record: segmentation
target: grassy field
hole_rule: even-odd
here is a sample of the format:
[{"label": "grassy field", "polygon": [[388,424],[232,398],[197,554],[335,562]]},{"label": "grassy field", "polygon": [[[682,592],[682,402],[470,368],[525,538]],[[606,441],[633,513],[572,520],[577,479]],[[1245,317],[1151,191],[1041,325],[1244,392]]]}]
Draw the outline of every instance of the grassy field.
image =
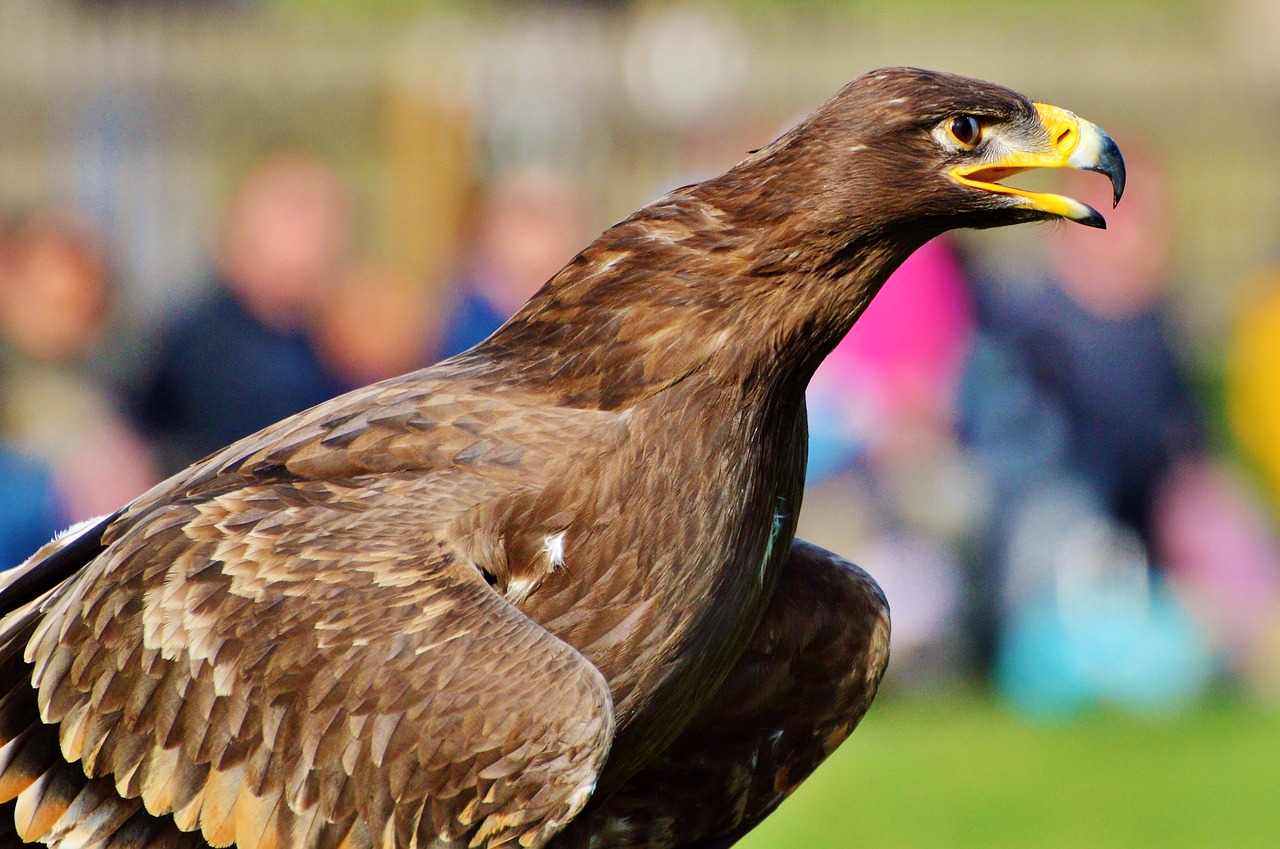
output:
[{"label": "grassy field", "polygon": [[1280,846],[1280,717],[1231,701],[1216,702],[1184,716],[1147,720],[1103,711],[1049,726],[1028,724],[983,695],[903,695],[877,703],[855,735],[777,812],[738,846],[742,849],[797,849],[1018,847],[1022,849],[1182,849],[1223,849]]}]

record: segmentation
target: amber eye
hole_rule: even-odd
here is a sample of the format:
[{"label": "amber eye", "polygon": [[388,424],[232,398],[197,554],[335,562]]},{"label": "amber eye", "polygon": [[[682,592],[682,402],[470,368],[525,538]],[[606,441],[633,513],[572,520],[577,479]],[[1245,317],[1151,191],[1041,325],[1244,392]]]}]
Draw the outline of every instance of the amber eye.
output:
[{"label": "amber eye", "polygon": [[952,119],[948,126],[949,133],[961,146],[967,149],[973,149],[981,139],[982,131],[981,125],[977,119],[969,115],[961,115]]}]

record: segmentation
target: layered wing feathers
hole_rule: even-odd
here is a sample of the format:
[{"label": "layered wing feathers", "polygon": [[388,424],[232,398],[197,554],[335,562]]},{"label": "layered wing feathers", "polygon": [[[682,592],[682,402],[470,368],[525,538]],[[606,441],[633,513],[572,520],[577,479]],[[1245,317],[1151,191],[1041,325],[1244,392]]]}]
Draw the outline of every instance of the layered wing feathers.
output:
[{"label": "layered wing feathers", "polygon": [[768,815],[848,737],[872,703],[889,657],[889,609],[880,588],[865,572],[831,552],[796,539],[777,590],[747,648],[713,698],[673,744],[607,799],[598,799],[552,843],[552,849],[727,849]]},{"label": "layered wing feathers", "polygon": [[[166,490],[147,495],[105,533],[105,551],[41,601],[10,613],[1,632],[7,683],[28,676],[35,690],[18,684],[0,705],[0,814],[12,797],[20,836],[66,846],[75,828],[111,841],[131,829],[154,843],[181,843],[195,830],[211,845],[259,849],[343,846],[540,846],[587,801],[612,737],[612,704],[604,678],[579,653],[535,624],[491,589],[468,552],[501,548],[472,538],[491,531],[473,515],[512,493],[510,479],[473,472],[480,465],[510,466],[501,435],[469,436],[454,404],[451,421],[432,423],[419,411],[396,416],[392,402],[354,428],[316,413],[192,470]],[[436,427],[447,431],[416,450],[404,434]],[[430,453],[444,458],[441,469],[424,471],[419,461]],[[337,437],[327,461],[314,446]],[[471,447],[471,469],[453,461]]]}]

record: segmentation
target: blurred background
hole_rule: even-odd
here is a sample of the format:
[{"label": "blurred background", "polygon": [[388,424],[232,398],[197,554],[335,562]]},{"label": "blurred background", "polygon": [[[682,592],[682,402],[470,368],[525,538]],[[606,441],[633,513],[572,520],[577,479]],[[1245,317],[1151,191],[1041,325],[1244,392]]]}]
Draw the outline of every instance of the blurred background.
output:
[{"label": "blurred background", "polygon": [[[205,453],[341,391],[426,364],[479,342],[597,232],[668,189],[715,174],[768,141],[855,76],[884,64],[914,64],[991,79],[1086,115],[1116,137],[1130,164],[1129,191],[1105,233],[1064,225],[962,234],[930,244],[907,263],[820,371],[810,390],[812,449],[802,535],[853,558],[882,581],[894,610],[893,661],[880,699],[856,735],[744,847],[1250,847],[1275,845],[1280,809],[1270,797],[1280,773],[1280,152],[1280,6],[1272,0],[872,2],[455,2],[414,0],[0,0],[0,569],[17,564],[61,526],[111,510]],[[1106,208],[1107,185],[1096,175],[1069,175],[1060,189]]]}]

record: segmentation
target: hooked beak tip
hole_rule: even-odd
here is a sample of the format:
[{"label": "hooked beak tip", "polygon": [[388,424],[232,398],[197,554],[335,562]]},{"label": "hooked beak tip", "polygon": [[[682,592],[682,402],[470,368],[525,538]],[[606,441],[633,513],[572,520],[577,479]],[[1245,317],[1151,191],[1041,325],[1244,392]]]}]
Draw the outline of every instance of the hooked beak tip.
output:
[{"label": "hooked beak tip", "polygon": [[1108,177],[1113,187],[1113,208],[1118,205],[1123,195],[1126,181],[1126,171],[1123,157],[1117,145],[1111,137],[1095,125],[1090,125],[1093,135],[1089,161],[1080,164],[1083,169],[1101,173]]}]

